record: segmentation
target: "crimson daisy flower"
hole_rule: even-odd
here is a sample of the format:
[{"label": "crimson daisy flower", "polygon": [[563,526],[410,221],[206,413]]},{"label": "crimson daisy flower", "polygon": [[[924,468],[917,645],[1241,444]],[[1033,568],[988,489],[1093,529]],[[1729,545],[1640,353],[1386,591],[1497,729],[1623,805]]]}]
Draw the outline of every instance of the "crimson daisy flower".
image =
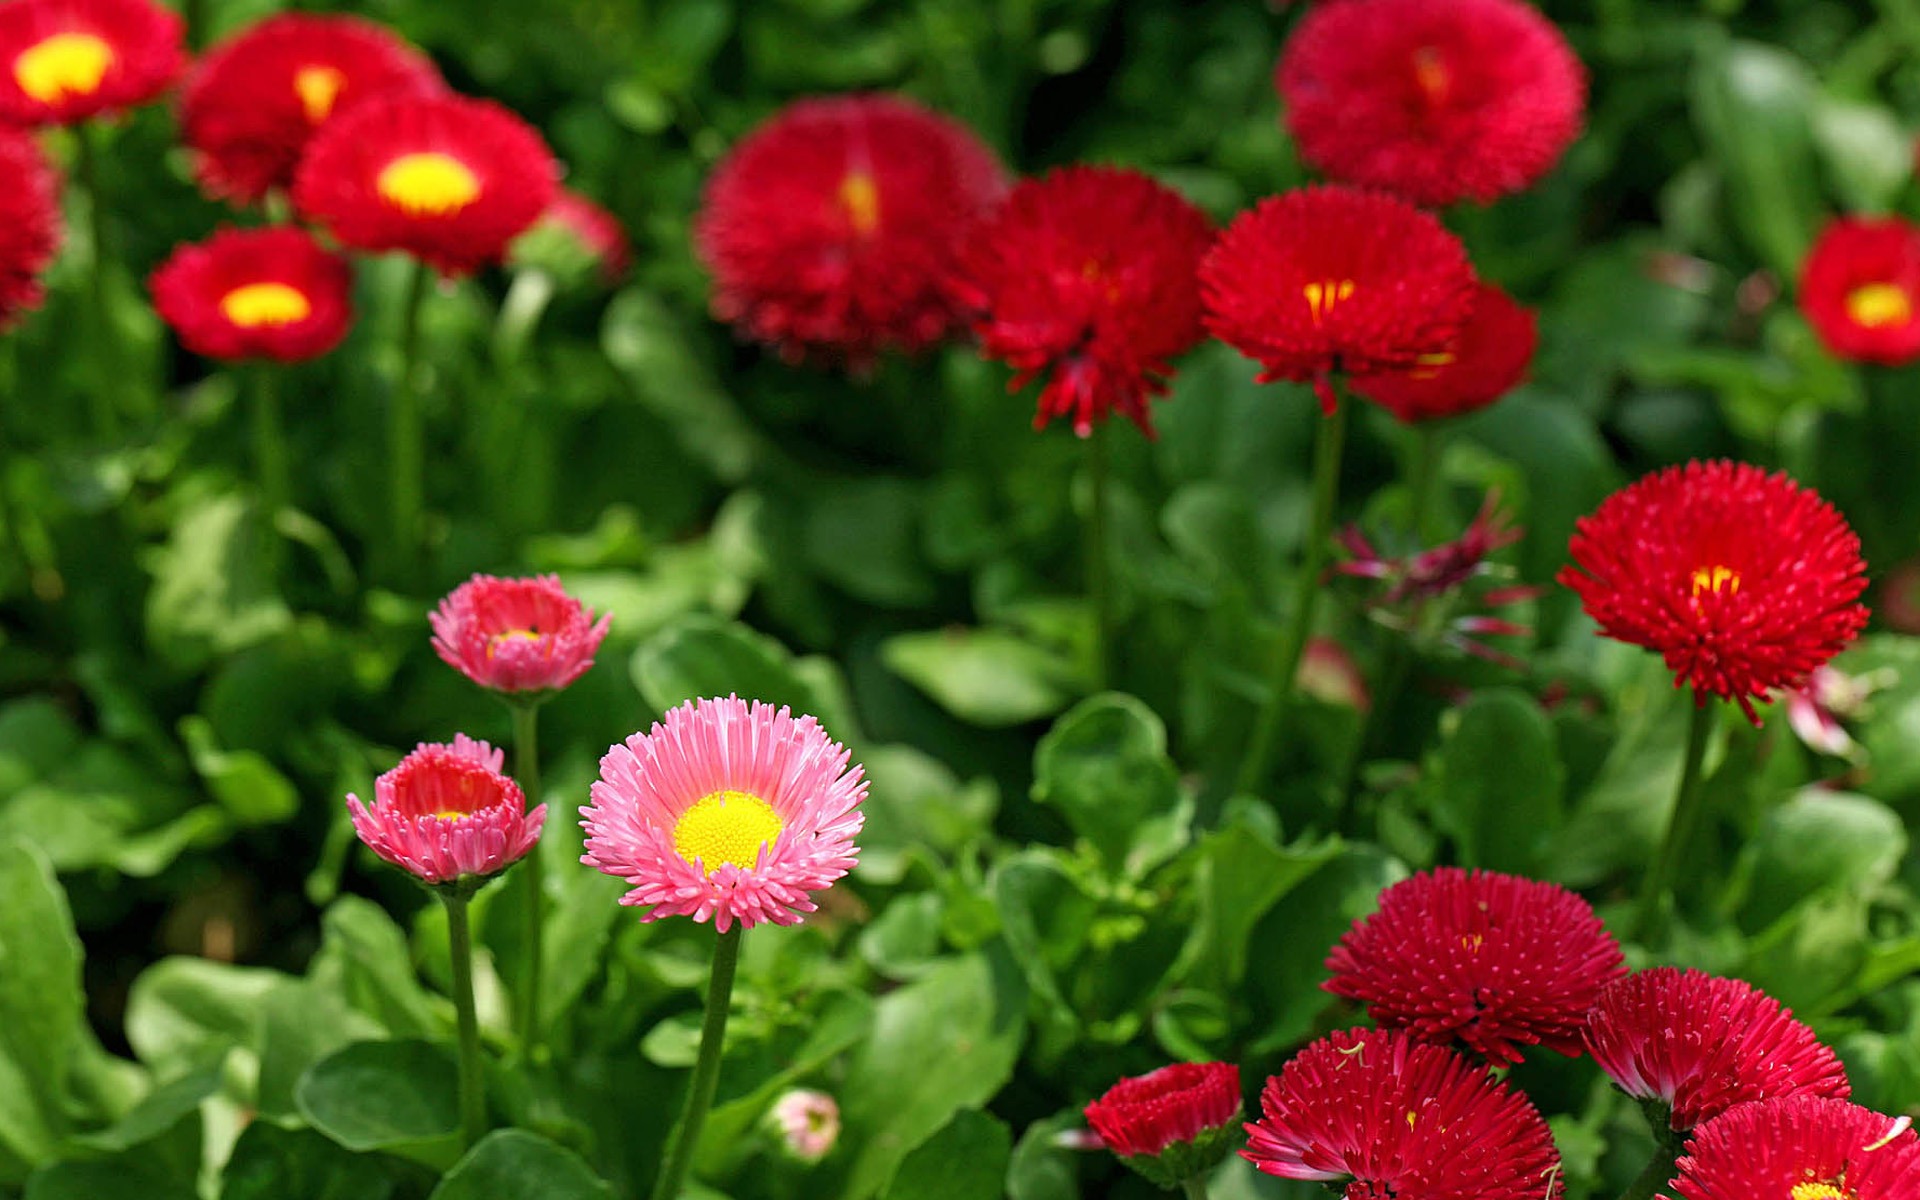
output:
[{"label": "crimson daisy flower", "polygon": [[1203,259],[1200,276],[1209,331],[1264,367],[1260,380],[1313,381],[1328,412],[1335,402],[1329,376],[1336,371],[1362,375],[1418,367],[1423,356],[1447,353],[1472,313],[1475,280],[1463,245],[1432,216],[1392,196],[1338,186],[1315,186],[1269,198],[1237,218]]},{"label": "crimson daisy flower", "polygon": [[520,786],[503,774],[504,752],[460,733],[451,744],[421,744],[390,771],[378,777],[371,806],[350,794],[347,799],[351,820],[358,837],[382,859],[410,873],[427,885],[467,885],[499,874],[523,857],[538,841],[548,809],[544,804],[528,812]]},{"label": "crimson daisy flower", "polygon": [[1334,1033],[1305,1048],[1264,1086],[1261,1119],[1246,1126],[1251,1140],[1242,1155],[1265,1173],[1291,1179],[1343,1184],[1348,1200],[1401,1196],[1423,1200],[1549,1200],[1557,1190],[1560,1163],[1548,1126],[1524,1096],[1450,1049],[1417,1040],[1400,1031],[1356,1029]]},{"label": "crimson daisy flower", "polygon": [[1830,222],[1822,231],[1803,263],[1799,284],[1799,303],[1810,324],[1831,353],[1841,358],[1896,366],[1920,357],[1920,227],[1898,216],[1882,217],[1841,217]]},{"label": "crimson daisy flower", "polygon": [[1557,885],[1499,873],[1444,867],[1412,876],[1382,892],[1377,912],[1355,923],[1331,952],[1325,964],[1334,977],[1322,986],[1334,994],[1361,1001],[1379,1026],[1406,1029],[1420,1039],[1441,1043],[1460,1041],[1496,1065],[1519,1062],[1523,1046],[1541,1044],[1568,1056],[1580,1054],[1587,1011],[1605,985],[1626,970],[1620,948],[1584,899]]},{"label": "crimson daisy flower", "polygon": [[546,211],[558,189],[559,166],[538,131],[498,103],[450,96],[375,97],[329,121],[316,132],[296,172],[293,198],[301,215],[324,224],[343,244],[367,251],[401,250],[424,261],[451,277],[467,274],[501,258],[510,241]]},{"label": "crimson daisy flower", "polygon": [[1164,394],[1173,359],[1203,337],[1197,269],[1214,235],[1208,218],[1190,202],[1135,170],[1074,165],[1019,184],[994,215],[975,230],[961,270],[961,284],[983,352],[1016,368],[1015,389],[1044,374],[1035,428],[1067,415],[1080,437],[1091,435],[1095,421],[1119,410],[1152,437],[1147,397]]},{"label": "crimson daisy flower", "polygon": [[546,693],[566,688],[589,669],[612,623],[609,614],[596,617],[592,610],[567,592],[557,576],[506,578],[477,574],[448,594],[429,617],[433,647],[442,660],[484,688],[507,694]]},{"label": "crimson daisy flower", "polygon": [[1521,383],[1530,365],[1538,342],[1535,315],[1494,285],[1482,283],[1477,288],[1470,318],[1447,350],[1422,357],[1417,366],[1407,370],[1353,377],[1350,384],[1356,393],[1384,407],[1403,423],[1414,423],[1463,415],[1493,404]]},{"label": "crimson daisy flower", "polygon": [[1672,1190],[1685,1200],[1752,1200],[1756,1197],[1775,1197],[1781,1200],[1920,1200],[1920,1142],[1907,1117],[1895,1118],[1836,1099],[1799,1096],[1740,1105],[1701,1125],[1689,1139],[1684,1155],[1677,1160]]},{"label": "crimson daisy flower", "polygon": [[714,278],[713,311],[747,337],[769,345],[791,362],[815,355],[862,364],[884,349],[919,350],[945,339],[962,321],[952,276],[968,230],[1005,193],[1005,176],[992,153],[961,124],[896,96],[862,95],[801,100],[791,105],[739,143],[710,176],[694,231],[696,253]]},{"label": "crimson daisy flower", "polygon": [[0,73],[0,120],[24,125],[71,124],[96,115],[120,111],[153,100],[174,80],[185,64],[183,21],[174,13],[148,0],[13,0],[0,6],[0,62],[11,66]]},{"label": "crimson daisy flower", "polygon": [[1628,1095],[1668,1107],[1670,1127],[1684,1132],[1744,1102],[1800,1094],[1846,1099],[1851,1089],[1837,1056],[1779,1002],[1743,981],[1712,976],[1696,970],[1660,967],[1634,973],[1603,989],[1588,1016],[1586,1044],[1596,1063]]},{"label": "crimson daisy flower", "polygon": [[181,107],[182,140],[194,151],[197,177],[210,193],[245,203],[258,202],[271,190],[291,188],[298,162],[315,130],[330,118],[376,96],[437,94],[446,88],[434,64],[385,27],[352,16],[284,13],[261,21],[212,48],[197,64],[184,86]]},{"label": "crimson daisy flower", "polygon": [[187,349],[202,356],[225,360],[263,358],[284,362],[304,361],[329,352],[343,339],[352,325],[352,268],[344,258],[321,247],[309,233],[289,226],[258,229],[224,229],[203,243],[180,245],[149,280],[156,308]]},{"label": "crimson daisy flower", "polygon": [[1676,675],[1675,685],[1691,684],[1700,705],[1711,695],[1734,700],[1757,725],[1754,701],[1765,701],[1774,689],[1792,689],[1852,641],[1867,621],[1867,609],[1856,601],[1867,585],[1859,540],[1833,506],[1787,477],[1743,462],[1693,462],[1649,475],[1608,498],[1593,514],[1578,521],[1570,546],[1572,564],[1561,569],[1557,580],[1577,593],[1604,635],[1658,651]]},{"label": "crimson daisy flower", "polygon": [[1162,1187],[1172,1189],[1213,1169],[1226,1155],[1242,1105],[1240,1070],[1234,1063],[1172,1064],[1141,1076],[1122,1079],[1084,1109],[1087,1122],[1104,1145],[1135,1170]]},{"label": "crimson daisy flower", "polygon": [[1303,160],[1333,179],[1387,189],[1425,206],[1447,205],[1463,199],[1484,203],[1526,188],[1551,169],[1581,130],[1585,98],[1585,70],[1553,24],[1523,0],[1336,0],[1316,7],[1295,31],[1277,68],[1276,83],[1286,107],[1286,122]]},{"label": "crimson daisy flower", "polygon": [[38,307],[45,295],[40,277],[57,252],[61,236],[58,178],[35,139],[25,132],[0,125],[0,332],[10,328],[21,315]]}]

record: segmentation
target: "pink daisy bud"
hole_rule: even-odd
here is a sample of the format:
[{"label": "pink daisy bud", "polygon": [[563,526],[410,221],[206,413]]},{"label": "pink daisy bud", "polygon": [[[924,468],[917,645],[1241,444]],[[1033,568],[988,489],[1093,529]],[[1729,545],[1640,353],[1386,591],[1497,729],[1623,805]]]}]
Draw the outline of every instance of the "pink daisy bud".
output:
[{"label": "pink daisy bud", "polygon": [[346,798],[354,828],[361,840],[383,859],[431,885],[482,880],[498,874],[525,855],[538,841],[547,811],[545,804],[526,812],[524,795],[516,783],[502,773],[503,753],[486,743],[457,734],[452,744],[422,744],[376,781],[374,804],[370,807],[351,794]]},{"label": "pink daisy bud", "polygon": [[484,688],[506,693],[546,692],[566,688],[593,665],[595,654],[608,631],[610,617],[599,617],[563,589],[557,576],[509,579],[477,574],[450,593],[430,616],[434,648],[444,661]]},{"label": "pink daisy bud", "polygon": [[817,907],[808,896],[843,876],[857,861],[855,838],[865,820],[859,808],[867,789],[860,766],[849,767],[849,752],[823,731],[814,718],[733,697],[692,701],[670,712],[646,734],[636,733],[604,755],[590,805],[580,810],[587,833],[583,862],[633,885],[622,904],[651,907],[644,921],[678,914],[713,923],[723,933],[736,921],[748,928],[766,922],[790,926]]},{"label": "pink daisy bud", "polygon": [[788,1153],[803,1163],[816,1163],[830,1153],[838,1138],[841,1128],[840,1111],[833,1097],[823,1092],[805,1089],[794,1089],[783,1094],[774,1103],[768,1114],[768,1124],[779,1134]]}]

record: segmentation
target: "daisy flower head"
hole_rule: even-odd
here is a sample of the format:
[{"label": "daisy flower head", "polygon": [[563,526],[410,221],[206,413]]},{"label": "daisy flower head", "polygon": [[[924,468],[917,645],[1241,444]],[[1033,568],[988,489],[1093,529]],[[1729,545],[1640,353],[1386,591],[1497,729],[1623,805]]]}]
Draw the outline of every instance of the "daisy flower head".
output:
[{"label": "daisy flower head", "polygon": [[605,286],[617,284],[632,266],[632,250],[625,230],[617,217],[599,203],[576,191],[562,187],[538,221],[514,241],[507,259],[512,266],[537,265],[563,271],[570,277],[590,271]]},{"label": "daisy flower head", "polygon": [[1894,1118],[1836,1099],[1806,1095],[1739,1105],[1695,1129],[1675,1167],[1677,1175],[1668,1191],[1684,1200],[1750,1200],[1755,1197],[1778,1197],[1782,1200],[1920,1200],[1920,1142],[1908,1117]]},{"label": "daisy flower head", "polygon": [[26,131],[0,126],[0,332],[12,327],[22,315],[38,307],[45,296],[41,278],[58,251],[62,235],[59,179],[34,137]]},{"label": "daisy flower head", "polygon": [[1477,287],[1470,317],[1448,349],[1424,357],[1411,369],[1355,377],[1350,381],[1354,392],[1388,410],[1401,422],[1411,424],[1463,415],[1493,405],[1524,380],[1538,344],[1535,316],[1494,285],[1481,283]]},{"label": "daisy flower head", "polygon": [[344,258],[321,247],[308,232],[290,226],[249,229],[223,229],[204,242],[179,246],[149,280],[156,309],[191,353],[222,360],[267,359],[282,362],[304,361],[329,352],[344,338],[352,324],[352,268]]},{"label": "daisy flower head", "polygon": [[0,85],[0,121],[23,125],[71,124],[100,115],[120,112],[155,99],[171,84],[185,65],[184,26],[178,15],[150,0],[11,0],[0,9]]},{"label": "daisy flower head", "polygon": [[428,884],[470,886],[503,872],[535,846],[545,823],[546,805],[527,811],[522,789],[502,772],[504,753],[484,742],[457,735],[451,744],[421,744],[392,770],[376,779],[374,803],[369,806],[351,794],[347,799],[353,826],[360,839],[382,859]]},{"label": "daisy flower head", "polygon": [[1240,1070],[1234,1063],[1174,1063],[1141,1076],[1122,1079],[1084,1109],[1086,1120],[1101,1142],[1131,1168],[1169,1191],[1212,1170],[1229,1153],[1242,1107]]},{"label": "daisy flower head", "polygon": [[482,687],[505,694],[547,693],[568,687],[591,667],[610,626],[610,615],[598,616],[565,590],[557,576],[506,578],[477,574],[448,594],[429,617],[435,650],[442,660]]},{"label": "daisy flower head", "polygon": [[1799,306],[1829,352],[1842,359],[1894,366],[1920,359],[1920,227],[1899,216],[1835,218],[1823,228],[1802,265],[1799,286]]}]

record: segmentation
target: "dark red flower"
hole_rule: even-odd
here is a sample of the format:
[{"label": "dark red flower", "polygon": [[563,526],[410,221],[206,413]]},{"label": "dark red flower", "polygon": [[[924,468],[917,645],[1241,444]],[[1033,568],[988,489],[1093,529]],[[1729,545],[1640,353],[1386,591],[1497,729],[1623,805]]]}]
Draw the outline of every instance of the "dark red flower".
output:
[{"label": "dark red flower", "polygon": [[197,64],[183,88],[181,119],[183,141],[195,152],[195,168],[202,185],[212,194],[251,204],[273,189],[291,188],[298,162],[315,130],[331,118],[377,96],[440,94],[446,87],[433,63],[385,27],[353,16],[283,13],[261,21],[212,48]]},{"label": "dark red flower", "polygon": [[1856,601],[1867,585],[1859,540],[1833,506],[1787,477],[1744,463],[1713,461],[1663,469],[1610,496],[1592,515],[1579,520],[1569,548],[1573,563],[1560,571],[1558,581],[1576,592],[1604,635],[1658,651],[1676,675],[1676,686],[1691,684],[1701,705],[1711,694],[1736,701],[1757,725],[1754,705],[1775,689],[1792,689],[1853,640],[1867,621],[1867,609]]},{"label": "dark red flower", "polygon": [[265,358],[283,362],[303,361],[330,352],[345,336],[352,324],[352,269],[345,259],[324,249],[305,231],[290,227],[219,231],[204,243],[180,245],[149,280],[156,309],[190,352],[217,359]]},{"label": "dark red flower", "polygon": [[1568,1056],[1581,1053],[1586,1014],[1605,985],[1626,970],[1620,948],[1585,900],[1558,885],[1497,873],[1444,867],[1409,877],[1382,892],[1377,912],[1357,922],[1335,947],[1325,964],[1334,977],[1322,986],[1332,993],[1362,1002],[1380,1027],[1406,1029],[1424,1041],[1464,1044],[1497,1065],[1519,1062],[1523,1046],[1542,1044]]},{"label": "dark red flower", "polygon": [[0,332],[10,328],[21,315],[38,307],[45,296],[40,277],[57,253],[62,233],[58,178],[32,134],[0,125]]},{"label": "dark red flower", "polygon": [[1068,415],[1077,434],[1089,437],[1096,421],[1117,410],[1153,437],[1146,401],[1165,392],[1172,360],[1203,338],[1197,269],[1214,236],[1210,222],[1196,206],[1137,171],[1122,168],[1073,166],[1019,184],[995,214],[975,230],[962,267],[962,288],[983,353],[1016,367],[1015,388],[1046,375],[1034,427]]},{"label": "dark red flower", "polygon": [[1246,1126],[1251,1142],[1242,1155],[1264,1173],[1299,1180],[1341,1183],[1349,1200],[1550,1200],[1558,1190],[1560,1163],[1549,1128],[1526,1098],[1455,1052],[1391,1030],[1339,1031],[1306,1047],[1265,1084],[1261,1119]]},{"label": "dark red flower", "polygon": [[739,143],[710,177],[694,231],[697,254],[714,278],[713,311],[745,336],[769,345],[790,361],[817,356],[863,364],[885,348],[914,352],[945,339],[962,321],[952,276],[969,230],[1005,192],[1005,176],[993,155],[965,126],[899,98],[881,94],[806,99],[790,105]]},{"label": "dark red flower", "polygon": [[1260,380],[1314,381],[1328,410],[1334,402],[1329,378],[1334,371],[1362,375],[1416,367],[1423,356],[1446,353],[1471,315],[1475,282],[1463,245],[1432,216],[1390,196],[1338,186],[1309,187],[1267,199],[1232,223],[1202,261],[1201,278],[1208,330],[1265,367]]},{"label": "dark red flower", "polygon": [[1671,1190],[1686,1200],[1753,1200],[1762,1196],[1779,1200],[1920,1200],[1920,1142],[1906,1117],[1896,1119],[1837,1099],[1799,1096],[1740,1105],[1695,1129],[1678,1163]]},{"label": "dark red flower", "polygon": [[1123,1079],[1085,1108],[1086,1120],[1105,1146],[1142,1174],[1169,1190],[1214,1168],[1228,1153],[1242,1105],[1240,1070],[1234,1063],[1173,1064],[1138,1077]]},{"label": "dark red flower", "polygon": [[1472,314],[1450,348],[1422,359],[1413,369],[1354,377],[1350,382],[1354,392],[1383,406],[1402,422],[1412,423],[1463,415],[1493,404],[1522,382],[1538,344],[1534,315],[1494,285],[1482,283],[1477,287]]},{"label": "dark red flower", "polygon": [[1920,358],[1920,227],[1898,216],[1880,217],[1841,217],[1830,222],[1822,231],[1802,265],[1798,296],[1803,313],[1829,351],[1841,358],[1896,366]]},{"label": "dark red flower", "polygon": [[1588,1017],[1586,1048],[1606,1074],[1628,1095],[1668,1106],[1670,1127],[1684,1132],[1744,1102],[1803,1094],[1845,1099],[1851,1091],[1842,1066],[1834,1053],[1777,1001],[1744,982],[1671,967],[1658,967],[1635,973],[1604,988]]},{"label": "dark red flower", "polygon": [[176,14],[148,0],[15,0],[0,4],[0,62],[11,66],[0,73],[0,121],[26,125],[71,124],[99,114],[121,111],[157,98],[184,67],[184,24]]},{"label": "dark red flower", "polygon": [[1484,203],[1526,188],[1552,168],[1581,130],[1585,98],[1585,70],[1553,24],[1523,0],[1337,0],[1316,6],[1295,31],[1278,66],[1276,81],[1286,108],[1285,119],[1303,160],[1335,180],[1387,189],[1427,207],[1466,199]]},{"label": "dark red flower", "polygon": [[499,104],[455,96],[374,98],[330,120],[317,131],[295,174],[294,202],[303,216],[322,223],[345,245],[366,251],[402,250],[455,277],[500,260],[510,242],[546,211],[558,189],[559,166],[537,130]]}]

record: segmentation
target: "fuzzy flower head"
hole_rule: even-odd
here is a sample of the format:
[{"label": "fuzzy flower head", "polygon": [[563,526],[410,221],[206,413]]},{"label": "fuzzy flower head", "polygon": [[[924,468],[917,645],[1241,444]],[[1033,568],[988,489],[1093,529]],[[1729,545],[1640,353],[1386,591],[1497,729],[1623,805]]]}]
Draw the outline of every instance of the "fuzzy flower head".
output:
[{"label": "fuzzy flower head", "polygon": [[1291,37],[1275,74],[1288,126],[1303,160],[1334,180],[1389,190],[1429,208],[1469,200],[1483,204],[1529,187],[1555,165],[1582,129],[1586,72],[1556,27],[1525,0],[1335,0],[1315,7]]},{"label": "fuzzy flower head", "polygon": [[1353,377],[1353,391],[1385,408],[1402,422],[1411,424],[1463,415],[1494,404],[1523,381],[1538,343],[1535,316],[1497,287],[1483,283],[1477,287],[1471,316],[1449,349],[1423,357],[1418,365],[1408,370]]},{"label": "fuzzy flower head", "polygon": [[1328,412],[1335,402],[1329,378],[1335,371],[1358,375],[1417,368],[1423,358],[1449,353],[1471,314],[1476,284],[1463,245],[1431,215],[1387,195],[1338,186],[1308,187],[1268,199],[1236,218],[1203,259],[1200,278],[1209,331],[1264,367],[1260,380],[1313,381]]},{"label": "fuzzy flower head", "polygon": [[1752,1200],[1758,1196],[1786,1200],[1920,1200],[1920,1142],[1908,1117],[1893,1118],[1837,1099],[1797,1096],[1741,1105],[1701,1125],[1689,1139],[1670,1190],[1685,1200]]},{"label": "fuzzy flower head", "polygon": [[508,262],[515,266],[541,266],[570,278],[591,274],[608,287],[618,283],[632,266],[632,252],[624,227],[611,212],[593,200],[573,190],[562,188],[541,218],[511,245]]},{"label": "fuzzy flower head", "polygon": [[1123,1079],[1085,1108],[1085,1119],[1103,1144],[1137,1172],[1169,1191],[1211,1171],[1229,1152],[1243,1104],[1239,1066],[1229,1063],[1178,1063],[1139,1076]]},{"label": "fuzzy flower head", "polygon": [[157,98],[184,68],[184,24],[176,14],[148,0],[11,0],[0,7],[0,121],[23,125],[71,124],[99,115],[119,112]]},{"label": "fuzzy flower head", "polygon": [[1802,265],[1798,296],[1803,313],[1829,351],[1842,359],[1897,366],[1920,358],[1920,227],[1899,216],[1835,218],[1822,230]]},{"label": "fuzzy flower head", "polygon": [[643,920],[682,915],[713,923],[721,933],[737,922],[748,928],[766,922],[790,926],[817,907],[808,895],[829,886],[854,866],[867,786],[860,766],[849,767],[849,752],[821,729],[815,718],[732,697],[691,701],[671,711],[647,733],[637,733],[605,754],[589,805],[580,809],[587,834],[583,862],[632,885],[622,904],[652,907]]},{"label": "fuzzy flower head", "polygon": [[430,617],[434,648],[442,660],[484,688],[507,694],[544,693],[566,688],[589,669],[610,625],[610,616],[599,616],[565,591],[558,577],[504,578],[477,574],[445,597]]},{"label": "fuzzy flower head", "polygon": [[1322,986],[1332,993],[1363,1002],[1377,1025],[1405,1029],[1420,1039],[1443,1044],[1459,1042],[1498,1066],[1520,1061],[1522,1047],[1539,1044],[1569,1056],[1580,1054],[1587,1013],[1603,986],[1626,971],[1621,950],[1585,900],[1558,885],[1498,873],[1442,867],[1407,878],[1382,892],[1378,910],[1344,935],[1326,961],[1333,978]]},{"label": "fuzzy flower head", "polygon": [[501,873],[537,844],[546,816],[545,804],[526,812],[524,795],[517,784],[502,773],[504,753],[486,743],[457,734],[452,744],[423,744],[375,782],[375,803],[370,807],[351,794],[346,798],[356,833],[378,856],[430,885],[471,884]]},{"label": "fuzzy flower head", "polygon": [[1090,436],[1096,421],[1117,410],[1152,437],[1147,398],[1165,393],[1172,360],[1203,338],[1197,270],[1214,234],[1209,220],[1193,204],[1137,171],[1121,168],[1072,166],[1020,184],[993,216],[974,231],[962,270],[962,286],[984,354],[1016,368],[1015,389],[1044,376],[1035,428],[1066,415],[1078,436]]},{"label": "fuzzy flower head", "polygon": [[696,252],[714,279],[712,311],[746,337],[773,347],[788,361],[819,358],[864,365],[885,349],[915,352],[947,338],[963,320],[952,276],[969,230],[1005,192],[1005,175],[991,152],[960,123],[890,95],[857,95],[802,100],[789,106],[743,139],[713,171],[694,230]]},{"label": "fuzzy flower head", "polygon": [[58,178],[32,134],[0,125],[0,333],[12,327],[22,315],[38,307],[44,298],[42,275],[58,251],[62,233]]},{"label": "fuzzy flower head", "polygon": [[282,362],[304,361],[329,352],[351,328],[353,272],[346,259],[321,247],[309,233],[289,225],[245,230],[224,229],[203,243],[180,245],[149,281],[156,308],[187,349],[196,354],[221,360],[266,359]]},{"label": "fuzzy flower head", "polygon": [[404,251],[454,278],[500,260],[510,242],[545,212],[558,190],[559,166],[538,131],[501,105],[457,96],[385,96],[372,99],[326,122],[315,134],[297,169],[293,197],[301,215],[324,225],[343,245],[367,251]]},{"label": "fuzzy flower head", "polygon": [[1558,1190],[1559,1160],[1548,1126],[1524,1096],[1452,1050],[1417,1040],[1398,1030],[1355,1030],[1336,1032],[1306,1047],[1265,1084],[1261,1119],[1246,1126],[1251,1141],[1243,1156],[1268,1175],[1340,1185],[1347,1200],[1382,1200],[1398,1195],[1429,1200],[1551,1200]]},{"label": "fuzzy flower head", "polygon": [[841,1129],[840,1111],[834,1098],[827,1093],[806,1089],[793,1089],[782,1094],[773,1104],[768,1114],[768,1123],[779,1137],[786,1152],[801,1163],[814,1164],[825,1158],[837,1142]]},{"label": "fuzzy flower head", "polygon": [[446,90],[434,64],[386,27],[349,15],[293,13],[273,15],[214,46],[196,65],[184,86],[181,104],[182,139],[194,152],[196,173],[208,193],[243,203],[258,203],[273,189],[291,189],[297,164],[318,127],[371,98],[395,95],[433,95]]},{"label": "fuzzy flower head", "polygon": [[1742,981],[1711,976],[1698,971],[1663,967],[1637,972],[1606,987],[1588,1016],[1587,1047],[1597,1064],[1629,1096],[1667,1106],[1672,1129],[1686,1131],[1744,1102],[1801,1094],[1845,1099],[1851,1090],[1839,1059],[1779,1002]]},{"label": "fuzzy flower head", "polygon": [[1663,469],[1614,494],[1578,523],[1569,549],[1573,563],[1560,571],[1558,581],[1576,592],[1604,635],[1660,652],[1680,685],[1691,684],[1701,705],[1710,695],[1733,699],[1757,725],[1754,701],[1765,701],[1774,689],[1794,688],[1852,641],[1867,622],[1867,609],[1856,601],[1867,585],[1859,540],[1833,506],[1786,476],[1744,463],[1713,461]]}]

